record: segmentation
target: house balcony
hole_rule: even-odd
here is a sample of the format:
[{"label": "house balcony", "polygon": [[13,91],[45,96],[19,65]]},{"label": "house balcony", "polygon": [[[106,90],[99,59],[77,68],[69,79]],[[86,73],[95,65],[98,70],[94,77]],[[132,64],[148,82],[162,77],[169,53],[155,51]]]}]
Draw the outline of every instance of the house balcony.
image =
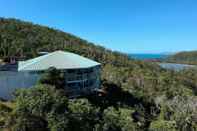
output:
[{"label": "house balcony", "polygon": [[98,76],[94,73],[90,73],[92,74],[80,74],[82,75],[77,74],[67,75],[66,78],[67,83],[80,82],[85,81],[89,79],[94,79]]}]

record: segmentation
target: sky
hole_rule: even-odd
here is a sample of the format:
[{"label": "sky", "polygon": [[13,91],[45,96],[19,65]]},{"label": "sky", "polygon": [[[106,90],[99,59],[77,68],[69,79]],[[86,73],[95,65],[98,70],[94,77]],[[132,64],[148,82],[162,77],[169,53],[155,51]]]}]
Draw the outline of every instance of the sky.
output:
[{"label": "sky", "polygon": [[67,32],[78,36],[84,39],[107,48],[127,53],[159,53],[174,52],[192,50],[197,50],[197,0],[0,0],[0,17],[15,18],[47,26]]}]

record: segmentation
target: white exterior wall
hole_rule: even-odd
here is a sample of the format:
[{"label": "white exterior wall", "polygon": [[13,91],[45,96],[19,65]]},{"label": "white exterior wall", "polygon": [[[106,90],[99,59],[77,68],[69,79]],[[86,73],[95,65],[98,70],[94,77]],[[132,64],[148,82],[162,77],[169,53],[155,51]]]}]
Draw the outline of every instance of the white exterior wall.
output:
[{"label": "white exterior wall", "polygon": [[6,99],[10,99],[13,98],[13,95],[12,95],[15,90],[21,88],[29,88],[35,85],[38,80],[40,77],[41,76],[35,73],[21,72],[5,71],[0,71],[0,98]]},{"label": "white exterior wall", "polygon": [[[7,99],[9,99],[8,100],[13,98],[13,93],[16,89],[23,88],[29,88],[35,85],[41,77],[41,75],[37,73],[23,72],[5,71],[0,71],[0,98]],[[93,73],[93,78],[95,79],[94,84],[90,87],[82,89],[79,90],[83,91],[84,90],[86,92],[91,91],[95,89],[100,87],[100,67],[95,67]],[[75,91],[79,96],[80,92],[80,91],[74,88],[75,89],[71,89],[69,88],[70,91]],[[64,75],[69,75],[65,77],[69,77],[75,75],[77,74],[66,74]],[[75,83],[77,82],[75,77],[73,77],[73,82],[71,83]],[[80,81],[84,81],[82,78]],[[91,77],[87,79],[87,80],[92,78]],[[67,79],[66,81],[68,82]]]}]

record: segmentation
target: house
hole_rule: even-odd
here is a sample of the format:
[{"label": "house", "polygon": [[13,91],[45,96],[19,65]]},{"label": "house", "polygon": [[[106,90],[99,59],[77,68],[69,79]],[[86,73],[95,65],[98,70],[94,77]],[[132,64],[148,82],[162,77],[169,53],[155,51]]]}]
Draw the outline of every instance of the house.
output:
[{"label": "house", "polygon": [[10,99],[12,98],[12,94],[16,89],[21,88],[29,88],[35,85],[38,81],[43,73],[47,70],[52,67],[57,69],[64,73],[65,79],[65,90],[71,96],[75,96],[83,94],[89,93],[100,87],[100,72],[101,64],[99,63],[84,57],[78,55],[73,53],[60,51],[54,51],[56,52],[49,53],[45,55],[32,59],[26,61],[22,61],[18,62],[17,70],[1,70],[1,66],[0,69],[0,97],[6,99]]}]

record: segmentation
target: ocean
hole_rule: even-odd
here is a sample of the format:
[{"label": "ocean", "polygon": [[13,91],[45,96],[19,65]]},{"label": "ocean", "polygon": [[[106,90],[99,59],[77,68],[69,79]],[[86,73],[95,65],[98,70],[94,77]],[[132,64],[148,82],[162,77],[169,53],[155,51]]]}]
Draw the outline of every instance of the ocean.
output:
[{"label": "ocean", "polygon": [[130,57],[136,59],[142,60],[155,59],[163,59],[168,57],[170,55],[162,54],[129,54]]}]

